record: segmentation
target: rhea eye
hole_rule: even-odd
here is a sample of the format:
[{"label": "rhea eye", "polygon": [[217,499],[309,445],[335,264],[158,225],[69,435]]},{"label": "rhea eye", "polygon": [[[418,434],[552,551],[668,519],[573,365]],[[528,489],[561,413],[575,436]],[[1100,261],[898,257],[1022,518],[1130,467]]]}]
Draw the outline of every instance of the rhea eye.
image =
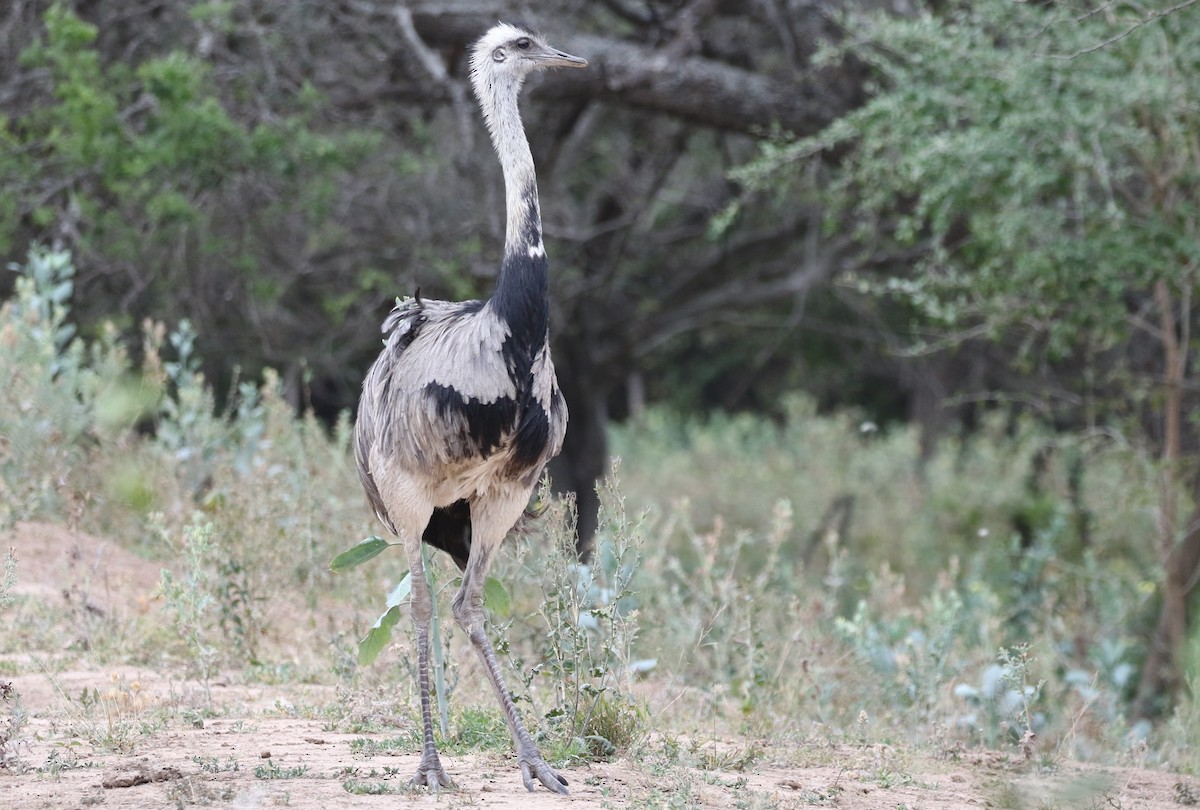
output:
[{"label": "rhea eye", "polygon": [[521,38],[515,43],[518,48],[522,50],[528,50],[531,46],[531,40],[527,38]]}]

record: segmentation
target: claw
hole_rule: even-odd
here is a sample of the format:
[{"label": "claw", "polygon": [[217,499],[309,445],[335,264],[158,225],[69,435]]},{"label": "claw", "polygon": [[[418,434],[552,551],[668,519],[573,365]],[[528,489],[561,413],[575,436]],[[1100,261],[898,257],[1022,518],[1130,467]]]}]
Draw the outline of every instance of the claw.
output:
[{"label": "claw", "polygon": [[431,759],[424,758],[409,783],[412,786],[425,786],[435,793],[441,788],[452,788],[454,784],[440,764],[440,760],[436,756]]},{"label": "claw", "polygon": [[534,775],[547,789],[562,795],[569,795],[567,788],[568,783],[567,779],[559,774],[547,765],[543,759],[539,758],[528,760],[523,758],[519,761],[523,783],[527,790],[532,792],[536,789],[533,780]]}]

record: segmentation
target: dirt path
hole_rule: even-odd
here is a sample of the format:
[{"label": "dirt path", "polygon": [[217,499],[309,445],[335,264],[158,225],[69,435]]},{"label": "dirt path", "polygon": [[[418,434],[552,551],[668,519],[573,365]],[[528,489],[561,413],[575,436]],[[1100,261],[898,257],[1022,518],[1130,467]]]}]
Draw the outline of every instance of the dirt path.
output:
[{"label": "dirt path", "polygon": [[[831,763],[801,767],[779,764],[790,752],[768,752],[744,770],[693,767],[663,758],[651,742],[638,757],[564,770],[572,786],[569,801],[544,791],[525,792],[511,754],[483,753],[442,757],[458,788],[434,797],[405,786],[419,759],[415,752],[364,751],[364,742],[379,749],[397,738],[396,730],[380,733],[341,733],[330,730],[330,720],[307,716],[334,698],[332,687],[246,687],[215,685],[212,697],[220,717],[188,721],[187,711],[161,728],[153,718],[165,701],[188,701],[178,686],[154,674],[129,670],[20,675],[10,679],[31,717],[18,753],[22,767],[0,771],[0,808],[176,808],[192,806],[273,807],[325,810],[330,807],[473,806],[534,810],[569,807],[833,807],[869,810],[980,808],[1177,808],[1200,799],[1200,781],[1154,770],[1071,765],[1045,776],[1011,766],[1005,757],[978,755],[953,764],[883,747],[832,748],[823,754]],[[111,703],[85,717],[63,696],[93,689]],[[83,740],[103,736],[123,752],[104,751]]]}]

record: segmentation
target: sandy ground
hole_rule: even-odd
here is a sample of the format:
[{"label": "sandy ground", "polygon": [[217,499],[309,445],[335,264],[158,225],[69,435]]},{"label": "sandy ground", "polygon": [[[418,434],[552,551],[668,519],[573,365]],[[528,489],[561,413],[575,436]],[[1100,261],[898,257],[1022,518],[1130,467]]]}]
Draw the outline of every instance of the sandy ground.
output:
[{"label": "sandy ground", "polygon": [[[405,786],[420,757],[414,752],[362,753],[362,740],[384,741],[400,733],[394,728],[376,733],[340,733],[320,708],[345,699],[332,685],[247,685],[228,675],[210,684],[211,704],[198,683],[181,680],[179,673],[124,665],[88,665],[88,655],[73,656],[71,666],[48,669],[45,660],[60,660],[43,650],[15,651],[8,644],[0,662],[0,685],[16,693],[28,718],[17,737],[6,744],[8,767],[0,767],[0,808],[81,808],[288,807],[312,810],[347,807],[467,806],[542,810],[567,807],[792,808],[821,806],[867,810],[950,810],[954,808],[1176,808],[1200,803],[1200,780],[1152,769],[1099,767],[1067,762],[1044,774],[1003,754],[969,753],[950,761],[880,746],[828,748],[820,752],[766,750],[743,770],[694,768],[657,755],[654,739],[623,759],[562,770],[570,782],[570,798],[524,790],[512,754],[484,752],[442,758],[457,787],[434,796]],[[9,541],[20,555],[18,596],[97,615],[151,610],[159,567],[106,542],[54,526],[23,523]],[[15,703],[0,704],[0,740]],[[0,616],[4,633],[17,632],[10,610]],[[747,748],[752,742],[735,739],[705,744]],[[187,708],[201,703],[214,709],[206,717]]]}]

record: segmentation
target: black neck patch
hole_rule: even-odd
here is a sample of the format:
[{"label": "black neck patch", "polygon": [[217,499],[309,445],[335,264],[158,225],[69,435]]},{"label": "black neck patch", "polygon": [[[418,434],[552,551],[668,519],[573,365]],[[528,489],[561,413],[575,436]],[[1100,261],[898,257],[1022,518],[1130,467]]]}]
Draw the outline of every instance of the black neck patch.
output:
[{"label": "black neck patch", "polygon": [[529,364],[546,340],[549,322],[548,289],[548,270],[545,256],[507,255],[502,263],[499,281],[491,303],[492,309],[508,326],[511,335],[505,342],[505,352],[524,352],[529,354]]}]

